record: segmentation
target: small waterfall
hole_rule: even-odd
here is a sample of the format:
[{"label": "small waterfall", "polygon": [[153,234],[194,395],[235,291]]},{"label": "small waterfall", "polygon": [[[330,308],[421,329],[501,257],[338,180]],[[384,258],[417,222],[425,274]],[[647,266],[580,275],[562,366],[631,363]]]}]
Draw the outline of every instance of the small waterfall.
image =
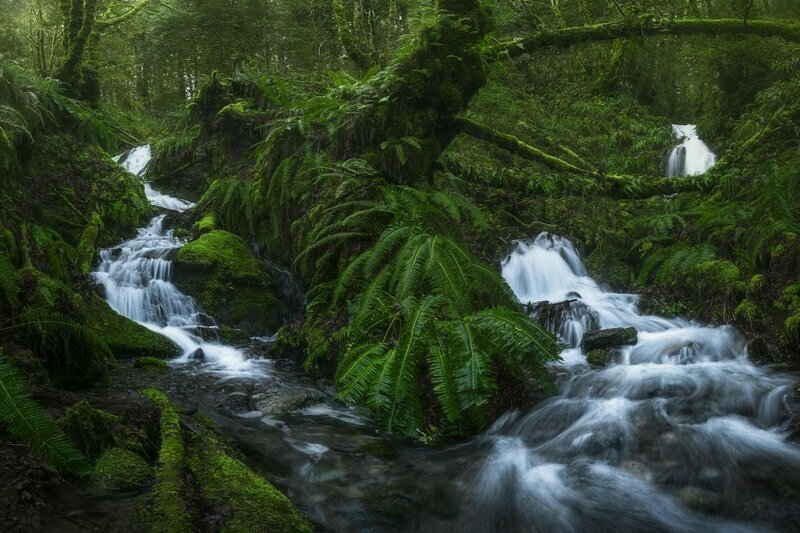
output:
[{"label": "small waterfall", "polygon": [[[580,531],[595,530],[737,530],[737,526],[691,511],[686,505],[698,494],[713,506],[730,506],[751,497],[749,483],[767,483],[785,476],[800,476],[800,449],[784,441],[782,401],[795,378],[757,367],[748,360],[746,343],[732,327],[710,327],[684,320],[644,315],[637,310],[637,296],[607,291],[588,275],[575,247],[564,238],[543,233],[531,242],[519,243],[502,264],[503,275],[521,302],[572,302],[561,324],[550,325],[566,346],[558,395],[541,403],[530,414],[507,414],[484,436],[492,450],[478,469],[471,487],[469,510],[461,517],[460,528],[467,531],[507,530]],[[614,362],[603,368],[589,367],[579,347],[583,333],[591,328],[635,327],[639,332],[638,344],[619,349]]]},{"label": "small waterfall", "polygon": [[668,177],[687,176],[702,174],[709,170],[716,162],[716,156],[702,140],[698,137],[695,125],[673,125],[673,134],[681,143],[672,150],[668,160],[666,173]]},{"label": "small waterfall", "polygon": [[[164,227],[165,213],[152,218],[147,227],[139,229],[136,237],[113,248],[101,251],[101,262],[93,277],[103,286],[106,300],[114,310],[148,328],[169,338],[183,350],[184,354],[178,361],[186,362],[201,351],[207,369],[233,375],[250,375],[257,372],[254,361],[248,360],[242,351],[203,339],[216,336],[217,327],[212,318],[202,312],[195,300],[179,291],[171,281],[172,263],[167,257],[186,243],[174,236],[173,231]],[[121,165],[133,174],[143,177],[151,157],[151,146],[141,146],[115,158]],[[191,203],[162,194],[145,182],[145,191],[152,205],[169,211],[182,212],[192,207]]]}]

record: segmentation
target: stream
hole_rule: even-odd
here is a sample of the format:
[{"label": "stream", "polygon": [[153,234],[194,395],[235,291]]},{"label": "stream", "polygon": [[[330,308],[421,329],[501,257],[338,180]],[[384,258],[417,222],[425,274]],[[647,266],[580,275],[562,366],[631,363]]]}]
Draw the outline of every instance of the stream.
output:
[{"label": "stream", "polygon": [[[321,528],[337,531],[725,531],[789,530],[800,521],[800,500],[791,490],[800,475],[800,449],[787,441],[786,395],[798,377],[754,365],[748,358],[746,343],[735,330],[639,313],[636,295],[614,293],[589,277],[577,250],[568,239],[548,234],[518,243],[502,263],[502,274],[522,303],[571,301],[568,313],[552,328],[565,346],[562,362],[551,367],[559,392],[527,412],[508,412],[481,436],[449,447],[429,448],[380,434],[367,412],[337,403],[331,383],[314,382],[291,363],[261,358],[272,331],[240,348],[213,342],[216,323],[171,283],[170,253],[184,244],[166,225],[162,212],[132,239],[104,252],[94,278],[103,286],[108,303],[118,312],[172,339],[185,353],[170,363],[174,371],[152,379],[180,406],[197,408],[215,420],[222,432],[242,446],[250,465],[284,491]],[[639,332],[637,344],[619,349],[607,367],[589,366],[579,346],[583,333],[593,328],[635,327]],[[671,154],[669,176],[704,172],[713,162],[713,155],[691,129],[674,130],[681,144]],[[139,147],[118,158],[121,165],[145,179],[150,147]],[[147,195],[154,207],[181,212],[192,204],[162,194],[146,184]],[[199,348],[206,354],[202,362],[192,358]]]}]

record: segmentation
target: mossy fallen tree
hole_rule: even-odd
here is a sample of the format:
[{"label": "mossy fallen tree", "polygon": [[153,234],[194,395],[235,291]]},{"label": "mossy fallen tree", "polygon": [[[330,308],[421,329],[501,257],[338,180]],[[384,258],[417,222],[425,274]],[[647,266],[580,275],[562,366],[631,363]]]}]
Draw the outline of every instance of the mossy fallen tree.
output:
[{"label": "mossy fallen tree", "polygon": [[530,54],[549,47],[567,47],[584,43],[671,35],[682,36],[750,35],[760,37],[777,37],[794,42],[800,42],[800,24],[769,20],[753,20],[745,22],[741,19],[664,19],[651,15],[643,15],[638,17],[607,23],[549,30],[543,30],[527,37],[502,43],[491,48],[491,57],[517,57],[524,54]]},{"label": "mossy fallen tree", "polygon": [[647,198],[653,196],[674,194],[680,192],[697,192],[710,190],[714,181],[711,176],[675,178],[618,175],[602,173],[593,169],[579,167],[565,160],[545,152],[527,143],[512,135],[500,132],[466,118],[460,118],[458,122],[464,133],[486,142],[493,144],[516,155],[543,165],[556,171],[594,179],[602,192],[609,197],[621,199],[632,199]]}]

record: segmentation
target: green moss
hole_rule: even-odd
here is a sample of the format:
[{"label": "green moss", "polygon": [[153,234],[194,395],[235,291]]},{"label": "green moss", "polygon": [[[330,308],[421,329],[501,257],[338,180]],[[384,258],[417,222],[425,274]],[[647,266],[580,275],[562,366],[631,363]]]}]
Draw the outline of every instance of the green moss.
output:
[{"label": "green moss", "polygon": [[241,462],[231,457],[224,452],[212,436],[206,434],[197,445],[192,447],[189,459],[189,467],[200,485],[201,497],[208,503],[226,509],[228,517],[220,530],[224,532],[264,531],[277,532],[309,532],[314,531],[305,516],[280,492],[266,480],[257,475]]},{"label": "green moss", "polygon": [[219,229],[204,235],[180,249],[175,260],[174,279],[176,284],[199,301],[203,308],[221,324],[244,331],[246,336],[261,335],[277,330],[281,323],[280,303],[274,294],[274,286],[270,277],[264,270],[260,261],[252,254],[243,240],[234,234]]},{"label": "green moss", "polygon": [[184,503],[185,488],[185,449],[181,432],[178,413],[163,393],[154,389],[148,389],[141,392],[153,401],[160,410],[160,431],[161,439],[156,476],[156,485],[154,492],[152,531],[170,533],[192,531],[190,515]]},{"label": "green moss", "polygon": [[734,311],[734,316],[737,320],[741,320],[752,321],[758,316],[759,312],[758,306],[752,301],[747,299],[743,299],[739,304]]},{"label": "green moss", "polygon": [[210,232],[216,229],[217,225],[216,216],[215,212],[211,211],[203,216],[195,225],[195,228],[202,234]]},{"label": "green moss", "polygon": [[138,368],[158,372],[164,372],[168,369],[166,362],[160,359],[152,357],[143,357],[135,360],[134,366]]},{"label": "green moss", "polygon": [[107,344],[116,357],[123,359],[138,357],[173,358],[182,354],[180,348],[167,338],[152,331],[120,315],[110,308],[106,302],[96,296],[91,296],[86,301],[86,305],[94,330]]},{"label": "green moss", "polygon": [[608,364],[609,354],[608,350],[604,349],[596,349],[589,352],[586,356],[587,362],[592,365],[597,366],[602,366]]},{"label": "green moss", "polygon": [[77,248],[76,266],[78,273],[84,276],[89,274],[93,263],[96,252],[96,245],[99,234],[103,226],[102,220],[99,213],[94,213],[90,223],[85,229],[81,235]]},{"label": "green moss", "polygon": [[112,448],[103,453],[95,465],[94,481],[99,486],[106,489],[115,490],[138,489],[151,485],[153,478],[153,471],[146,461],[133,452],[119,448]]},{"label": "green moss", "polygon": [[57,422],[62,429],[87,457],[95,457],[103,450],[112,446],[116,443],[115,434],[119,426],[120,418],[102,410],[93,408],[85,399],[70,407],[66,412]]}]

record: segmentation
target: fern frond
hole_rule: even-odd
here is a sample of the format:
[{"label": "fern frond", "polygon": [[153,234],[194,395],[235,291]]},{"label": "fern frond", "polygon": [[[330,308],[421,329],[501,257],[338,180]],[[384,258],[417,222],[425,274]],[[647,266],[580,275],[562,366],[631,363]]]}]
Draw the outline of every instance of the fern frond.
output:
[{"label": "fern frond", "polygon": [[90,468],[85,459],[57,426],[44,409],[33,400],[25,389],[25,380],[21,373],[0,355],[0,420],[14,437],[30,444],[34,452],[43,452],[50,463],[61,472],[79,475],[87,474]]}]

